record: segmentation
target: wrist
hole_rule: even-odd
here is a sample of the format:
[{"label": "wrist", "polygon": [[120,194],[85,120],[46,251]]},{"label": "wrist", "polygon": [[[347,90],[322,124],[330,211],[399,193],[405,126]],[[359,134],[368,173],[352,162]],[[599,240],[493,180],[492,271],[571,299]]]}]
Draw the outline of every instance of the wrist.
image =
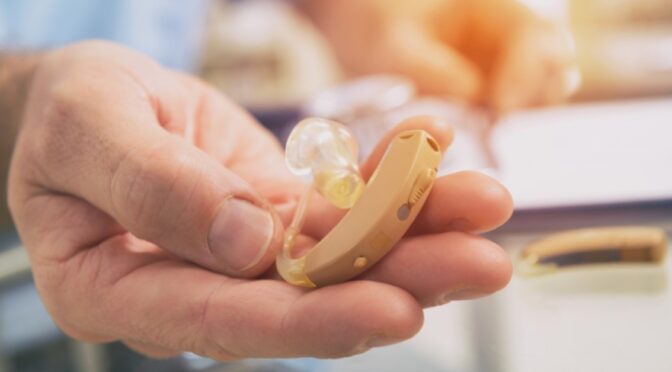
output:
[{"label": "wrist", "polygon": [[10,160],[16,137],[18,133],[33,74],[40,58],[40,54],[20,54],[4,55],[0,53],[0,230],[9,226],[9,215],[6,203],[6,187]]}]

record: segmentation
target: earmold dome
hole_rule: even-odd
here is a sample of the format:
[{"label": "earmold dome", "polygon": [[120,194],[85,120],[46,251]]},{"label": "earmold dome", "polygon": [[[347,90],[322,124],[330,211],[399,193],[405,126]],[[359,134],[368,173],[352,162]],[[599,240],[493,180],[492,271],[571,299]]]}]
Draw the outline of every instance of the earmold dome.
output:
[{"label": "earmold dome", "polygon": [[337,122],[319,118],[308,118],[300,122],[291,132],[286,144],[286,162],[290,171],[297,175],[311,178],[316,190],[334,205],[340,208],[348,208],[352,206],[361,193],[364,187],[364,182],[360,174],[357,159],[358,148],[354,137],[347,127]]}]

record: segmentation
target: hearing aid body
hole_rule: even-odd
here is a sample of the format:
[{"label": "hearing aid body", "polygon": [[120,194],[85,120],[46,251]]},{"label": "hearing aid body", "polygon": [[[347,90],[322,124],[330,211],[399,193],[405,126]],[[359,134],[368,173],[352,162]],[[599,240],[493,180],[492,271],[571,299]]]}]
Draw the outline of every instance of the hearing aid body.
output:
[{"label": "hearing aid body", "polygon": [[522,250],[520,257],[519,272],[524,275],[536,275],[550,273],[566,267],[574,267],[592,264],[634,263],[661,263],[665,258],[668,244],[666,231],[658,227],[636,226],[621,226],[617,227],[585,228],[566,231],[552,234],[530,244]]},{"label": "hearing aid body", "polygon": [[312,249],[302,257],[293,258],[292,251],[295,235],[286,240],[284,249],[278,254],[276,263],[279,272],[284,279],[293,284],[308,287],[318,287],[342,282],[353,278],[368,269],[385,256],[396,243],[401,239],[417,216],[427,198],[436,176],[436,171],[442,156],[437,143],[427,132],[420,130],[402,132],[392,141],[374,173],[361,194],[352,207],[337,225]]}]

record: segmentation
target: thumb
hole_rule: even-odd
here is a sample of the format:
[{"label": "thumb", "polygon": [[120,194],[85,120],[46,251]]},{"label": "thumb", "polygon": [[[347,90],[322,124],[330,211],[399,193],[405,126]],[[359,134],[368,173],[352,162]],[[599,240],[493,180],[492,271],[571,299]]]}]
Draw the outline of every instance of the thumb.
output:
[{"label": "thumb", "polygon": [[[215,271],[238,277],[251,277],[260,274],[270,266],[281,243],[282,224],[266,201],[259,196],[247,182],[202,151],[160,127],[151,109],[108,109],[106,105],[93,105],[84,110],[66,108],[72,121],[61,123],[57,117],[48,127],[57,133],[47,133],[46,137],[60,139],[56,141],[45,140],[49,144],[38,160],[52,170],[42,183],[47,190],[73,195],[86,201],[111,216],[128,231],[140,238],[154,243],[173,254]],[[123,104],[115,107],[130,107]]]},{"label": "thumb", "polygon": [[[176,137],[163,133],[156,133],[152,139],[157,145],[149,147],[129,144],[128,148],[134,148],[119,164],[115,171],[109,174],[111,189],[109,199],[102,195],[89,195],[91,202],[112,215],[131,232],[139,237],[153,242],[177,255],[213,270],[236,276],[254,276],[265,270],[272,262],[280,242],[281,224],[266,201],[261,199],[246,182],[199,150]],[[104,199],[111,200],[109,206]]]},{"label": "thumb", "polygon": [[423,93],[456,96],[470,100],[474,99],[481,93],[483,77],[477,66],[458,52],[442,42],[428,31],[412,25],[398,24],[388,34],[389,57],[383,62],[391,72],[400,73],[413,78]]}]

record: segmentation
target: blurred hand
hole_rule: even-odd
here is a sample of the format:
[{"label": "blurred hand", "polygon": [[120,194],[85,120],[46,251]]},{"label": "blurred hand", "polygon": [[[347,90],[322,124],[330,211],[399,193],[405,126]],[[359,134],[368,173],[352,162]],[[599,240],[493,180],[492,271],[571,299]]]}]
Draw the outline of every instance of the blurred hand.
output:
[{"label": "blurred hand", "polygon": [[[377,266],[355,281],[314,290],[301,289],[277,280],[272,267],[281,242],[284,226],[292,215],[304,185],[285,170],[283,153],[277,141],[248,115],[210,87],[193,78],[164,69],[141,55],[109,43],[87,42],[49,53],[37,67],[12,163],[9,194],[11,210],[31,260],[35,283],[50,313],[64,331],[79,339],[100,342],[122,340],[134,349],[153,356],[168,356],[184,350],[219,359],[251,357],[344,356],[411,337],[422,326],[422,307],[485,295],[505,286],[512,270],[506,254],[495,244],[469,232],[491,229],[503,223],[511,213],[511,197],[497,182],[477,173],[462,172],[439,179],[410,234]],[[306,238],[319,239],[335,224],[343,212],[316,201],[305,231]],[[450,128],[429,118],[417,118],[404,123],[397,129],[422,128],[431,131],[444,148],[452,140]],[[392,132],[362,168],[368,178],[382,154]]]},{"label": "blurred hand", "polygon": [[559,102],[576,88],[578,76],[575,66],[573,49],[566,34],[556,26],[539,18],[518,2],[514,0],[313,0],[304,2],[306,10],[332,43],[337,55],[347,70],[355,74],[388,73],[403,74],[413,78],[423,93],[456,96],[489,106],[499,112],[506,112],[520,107],[547,104]]}]

